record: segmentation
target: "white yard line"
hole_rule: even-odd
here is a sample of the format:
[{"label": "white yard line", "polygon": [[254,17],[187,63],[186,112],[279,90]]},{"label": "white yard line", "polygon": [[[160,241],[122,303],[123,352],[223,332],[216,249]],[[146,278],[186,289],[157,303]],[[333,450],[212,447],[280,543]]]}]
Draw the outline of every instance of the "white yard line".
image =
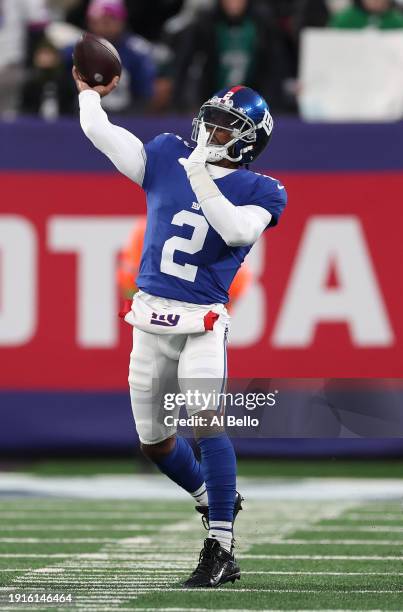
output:
[{"label": "white yard line", "polygon": [[[243,592],[259,593],[263,592],[268,593],[306,593],[320,595],[323,593],[333,593],[356,594],[390,594],[403,593],[403,589],[381,589],[383,590],[369,589],[342,590],[336,589],[321,589],[320,591],[316,589],[281,589],[241,588],[236,588],[236,593]],[[182,588],[172,588],[164,589],[164,591],[173,592],[187,592]],[[214,592],[224,592],[228,593],[228,588],[225,587],[221,588],[219,587],[214,589]],[[202,588],[197,591],[211,593],[211,588]]]},{"label": "white yard line", "polygon": [[[365,594],[390,594],[403,593],[403,589],[331,589],[333,588],[325,589],[280,589],[250,588],[237,588],[233,590],[237,593],[243,593],[247,592],[258,593],[307,593],[319,595],[326,593]],[[156,586],[143,586],[134,589],[137,595],[152,593],[161,590],[154,587]],[[119,592],[128,597],[132,597],[133,589],[131,585],[119,585]],[[96,599],[109,603],[114,598],[109,584],[107,596],[103,594],[99,594]],[[165,592],[179,592],[184,593],[188,591],[180,587],[166,587],[164,583],[160,585]],[[86,583],[83,588],[84,598],[89,590],[97,590],[95,586],[91,589]],[[228,593],[228,587],[219,587],[214,589],[214,592],[224,592]],[[203,592],[212,593],[211,588],[198,588],[197,593]],[[10,589],[10,587],[0,587],[0,591],[9,591],[18,588],[15,586]],[[75,585],[74,589],[76,592],[81,590],[80,587]],[[99,586],[103,593],[105,589],[101,583]],[[56,584],[61,590],[63,585]]]},{"label": "white yard line", "polygon": [[243,571],[242,574],[259,575],[288,575],[292,576],[296,575],[317,576],[403,576],[403,572],[343,572],[321,571],[286,571],[262,570],[260,571]]},{"label": "white yard line", "polygon": [[124,532],[133,531],[155,531],[155,526],[135,524],[119,525],[103,525],[105,524],[94,525],[70,523],[68,524],[47,525],[43,524],[39,525],[35,524],[29,525],[27,524],[0,526],[0,533],[9,531],[13,532],[18,531],[88,531],[126,531]]},{"label": "white yard line", "polygon": [[402,505],[402,513],[378,513],[367,513],[363,515],[356,513],[348,513],[342,518],[350,521],[359,521],[361,522],[378,521],[382,522],[387,521],[403,521],[403,503]]},{"label": "white yard line", "polygon": [[[55,510],[42,512],[38,507],[38,512],[20,511],[4,511],[0,510],[0,519],[13,519],[28,518],[31,520],[41,519],[39,520],[66,519],[76,520],[78,518],[91,519],[95,518],[93,512],[70,512]],[[129,511],[125,512],[101,512],[97,513],[97,520],[101,521],[106,520],[124,519],[130,521],[140,518],[162,520],[178,520],[186,518],[186,512],[178,513],[156,513],[136,512],[130,513]]]},{"label": "white yard line", "polygon": [[[33,573],[62,574],[64,578],[68,577],[72,579],[78,574],[83,575],[88,573],[92,580],[96,576],[110,577],[112,567],[115,575],[126,579],[126,576],[138,576],[144,574],[148,576],[150,573],[150,569],[136,569],[134,566],[124,570],[115,568],[113,565],[110,569],[98,569],[93,567],[84,569],[80,567],[64,569],[62,568],[41,568],[32,570]],[[403,572],[388,572],[348,571],[344,572],[322,571],[291,571],[269,570],[243,570],[241,575],[288,575],[292,576],[296,575],[307,576],[397,576],[403,576]],[[156,569],[151,570],[155,577],[155,581],[159,580],[158,574],[166,575],[178,573],[178,569]],[[7,568],[5,569],[0,569],[0,573],[26,572],[28,568]]]},{"label": "white yard line", "polygon": [[383,540],[369,539],[370,540],[361,539],[286,539],[263,537],[259,542],[277,545],[293,545],[297,546],[306,545],[360,545],[383,546],[399,546],[403,547],[403,540]]},{"label": "white yard line", "polygon": [[[390,594],[403,593],[403,589],[347,589],[343,590],[337,589],[287,589],[273,589],[251,588],[237,588],[233,590],[237,593],[294,593],[301,594],[306,593],[320,595],[324,593],[363,594]],[[153,586],[149,587],[142,587],[135,589],[136,595],[156,592],[160,590]],[[167,588],[162,584],[164,592],[179,592],[184,593],[188,591],[180,587],[171,587]],[[109,603],[113,599],[113,595],[108,588],[108,596],[101,595],[97,600],[105,601],[105,603]],[[121,585],[119,587],[120,591],[128,591],[124,595],[131,597],[132,589]],[[214,589],[214,592],[224,592],[228,593],[228,587],[219,587]],[[197,593],[201,592],[212,593],[211,588],[198,588]],[[84,590],[86,595],[87,586]],[[0,592],[4,588],[0,587]]]},{"label": "white yard line", "polygon": [[282,555],[254,554],[256,555],[248,554],[241,554],[237,556],[241,559],[260,559],[283,560],[342,560],[351,561],[349,560],[358,561],[403,561],[403,556],[398,556],[390,555],[386,556],[374,555],[305,555],[302,554],[298,555]]},{"label": "white yard line", "polygon": [[[211,608],[187,608],[174,607],[170,608],[158,608],[158,612],[211,612]],[[251,609],[247,608],[238,609],[219,608],[220,612],[257,612],[255,608]],[[103,607],[99,607],[99,605],[95,608],[89,607],[88,609],[93,609],[97,612],[108,612],[115,611],[117,608]],[[321,609],[319,612],[357,612],[357,610],[349,610],[337,608],[338,609]],[[151,607],[145,608],[136,607],[136,612],[156,612],[156,609]],[[260,609],[259,612],[284,612],[284,609]],[[118,612],[133,612],[133,608],[127,608],[121,607]],[[382,610],[378,609],[372,609],[365,612],[385,612],[385,609]],[[310,610],[304,608],[304,612],[318,612],[318,609]],[[287,609],[287,612],[301,612],[301,610],[295,610]],[[59,608],[60,612],[65,612],[65,609]],[[14,608],[12,612],[16,612]]]},{"label": "white yard line", "polygon": [[[328,525],[324,526],[310,526],[309,529],[310,532],[346,532],[351,531],[355,532],[374,533],[380,532],[391,533],[403,533],[403,527],[395,526],[381,526],[377,525],[369,526],[353,526],[349,527],[340,525],[341,526],[337,526]],[[402,521],[403,523],[403,516]]]},{"label": "white yard line", "polygon": [[[0,538],[0,543],[29,544],[40,544],[44,543],[51,544],[63,544],[94,543],[98,544],[107,543],[114,543],[119,541],[119,539],[113,538]],[[139,536],[141,537],[131,538],[133,543],[142,544],[148,544],[151,542],[150,538]]]},{"label": "white yard line", "polygon": [[[155,531],[155,525],[147,525],[127,523],[128,524],[120,524],[106,525],[98,522],[95,524],[82,524],[73,522],[69,523],[48,524],[48,523],[23,524],[9,525],[0,525],[0,533],[9,531],[13,532],[18,531],[64,531],[68,530],[81,531],[142,531]],[[293,522],[288,523],[284,521],[284,517],[277,520],[265,521],[265,525],[274,527],[285,526],[292,528],[295,523]],[[195,519],[197,523],[199,519],[195,515]],[[352,529],[357,530],[354,526]],[[173,523],[175,526],[177,523]]]},{"label": "white yard line", "polygon": [[[150,531],[155,532],[157,526],[153,525],[130,524],[129,523],[127,527],[123,526],[118,529],[118,531],[126,530],[133,531]],[[73,522],[65,526],[66,529],[72,531],[76,530],[80,530],[78,525]],[[99,531],[104,531],[110,529],[109,525],[102,524],[92,530]],[[52,529],[52,527],[50,524],[48,528],[41,527],[43,528],[40,530],[45,530]],[[14,530],[10,525],[7,530]],[[34,531],[35,529],[35,525],[33,525]],[[111,528],[113,531],[113,526]]]},{"label": "white yard line", "polygon": [[[158,608],[158,612],[211,612],[211,608],[192,608],[188,607],[184,608],[178,607],[172,607],[170,608]],[[251,609],[249,608],[242,608],[242,610],[238,608],[234,609],[224,608],[220,608],[220,612],[256,612],[256,608]],[[323,609],[319,612],[357,612],[357,610],[351,610],[338,608],[336,609]],[[136,607],[136,612],[155,612],[155,608],[147,607]],[[259,612],[284,612],[284,609],[260,609]],[[133,612],[133,608],[119,608],[119,612]],[[116,609],[107,607],[108,608],[99,608],[99,612],[108,612]],[[385,612],[385,610],[375,609],[370,609],[365,612]],[[318,610],[309,610],[304,608],[304,612],[318,612]],[[290,612],[301,612],[300,610],[296,610],[286,609]]]},{"label": "white yard line", "polygon": [[[269,537],[263,537],[259,539],[259,543],[267,543],[275,545],[356,545],[403,546],[403,540],[397,540],[335,539],[311,539],[307,540],[301,539],[284,539]],[[19,538],[0,538],[0,543],[27,544],[69,544],[88,543],[105,544],[122,543],[122,538],[40,538],[23,537]],[[141,545],[148,550],[155,549],[161,549],[161,544],[156,544],[152,545],[152,539],[140,536],[127,539],[126,544],[136,544]],[[186,529],[180,524],[177,529],[171,529],[177,533],[194,530],[194,524],[192,522]],[[175,542],[169,542],[168,546],[175,550]]]},{"label": "white yard line", "polygon": [[[98,560],[102,559],[106,560],[120,561],[125,560],[135,562],[146,562],[150,560],[162,562],[172,562],[172,556],[159,554],[143,555],[127,555],[96,553],[51,553],[47,554],[37,553],[1,553],[0,558],[18,558],[23,559],[27,558],[34,559],[65,559]],[[283,559],[316,560],[355,560],[360,561],[364,560],[373,561],[403,561],[403,555],[393,555],[384,556],[376,555],[306,555],[302,554],[298,555],[258,554],[250,554],[238,553],[236,558],[243,559],[266,559],[279,560]],[[180,557],[184,562],[195,561],[195,555],[182,555],[181,553]]]},{"label": "white yard line", "polygon": [[[158,608],[158,612],[211,612],[211,608],[190,608],[173,607],[169,608]],[[98,603],[95,605],[88,604],[87,610],[95,610],[95,612],[116,612],[116,607],[103,606]],[[238,608],[234,609],[224,608],[220,608],[220,612],[256,612],[256,608],[251,609],[247,608]],[[321,609],[320,612],[357,612],[357,610],[345,609],[338,608],[336,609]],[[134,609],[138,612],[156,612],[155,607],[137,607]],[[284,609],[260,609],[259,612],[284,612]],[[133,612],[134,608],[119,607],[119,612]],[[15,607],[11,608],[1,607],[2,612],[15,612]],[[385,612],[385,609],[370,609],[365,612]],[[66,607],[61,608],[54,608],[59,612],[66,612]],[[19,604],[18,610],[30,609]],[[304,608],[304,612],[318,612],[318,610],[309,610]],[[290,612],[301,612],[300,610],[296,610],[286,609]]]}]

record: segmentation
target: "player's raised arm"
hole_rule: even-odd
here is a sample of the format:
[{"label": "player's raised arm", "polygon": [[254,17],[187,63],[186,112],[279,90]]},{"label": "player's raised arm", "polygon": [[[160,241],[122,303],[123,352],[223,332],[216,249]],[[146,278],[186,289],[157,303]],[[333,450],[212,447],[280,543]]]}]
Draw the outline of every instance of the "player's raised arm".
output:
[{"label": "player's raised arm", "polygon": [[270,222],[272,217],[271,213],[259,206],[247,205],[240,207],[233,204],[223,195],[209,174],[206,168],[207,154],[207,143],[209,135],[202,121],[199,131],[197,146],[188,159],[182,158],[179,161],[185,168],[189,181],[207,220],[222,238],[228,246],[244,246],[253,244],[259,237]]},{"label": "player's raised arm", "polygon": [[141,186],[144,178],[146,156],[142,142],[130,132],[111,123],[101,105],[101,98],[111,92],[118,84],[119,78],[115,77],[108,86],[97,86],[92,88],[80,78],[76,68],[73,68],[73,77],[79,92],[80,124],[85,134],[98,149],[106,155],[120,172]]}]

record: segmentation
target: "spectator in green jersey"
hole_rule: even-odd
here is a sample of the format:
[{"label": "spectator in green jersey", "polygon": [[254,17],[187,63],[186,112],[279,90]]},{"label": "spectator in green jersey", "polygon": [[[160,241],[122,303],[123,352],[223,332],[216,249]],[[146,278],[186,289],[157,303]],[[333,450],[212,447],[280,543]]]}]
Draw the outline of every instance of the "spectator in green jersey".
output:
[{"label": "spectator in green jersey", "polygon": [[403,15],[393,7],[391,0],[356,0],[354,5],[333,16],[329,24],[332,27],[346,29],[361,29],[371,27],[386,30],[403,28]]}]

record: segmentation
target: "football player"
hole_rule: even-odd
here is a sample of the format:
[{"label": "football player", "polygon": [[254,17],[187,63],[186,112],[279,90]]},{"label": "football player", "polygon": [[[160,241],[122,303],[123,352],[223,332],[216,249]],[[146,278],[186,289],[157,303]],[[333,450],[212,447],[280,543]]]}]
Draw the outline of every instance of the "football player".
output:
[{"label": "football player", "polygon": [[[129,369],[129,383],[133,413],[143,452],[170,478],[193,496],[209,530],[196,569],[183,585],[188,588],[214,587],[240,578],[240,569],[233,552],[233,523],[243,500],[236,490],[236,460],[233,446],[224,429],[213,422],[224,409],[216,395],[225,389],[227,373],[226,350],[229,320],[225,305],[228,300],[228,288],[248,252],[265,229],[276,225],[286,203],[286,193],[283,185],[275,179],[252,172],[243,166],[255,160],[270,141],[273,122],[267,103],[258,93],[245,86],[237,86],[220,91],[203,104],[193,123],[192,140],[198,144],[194,149],[179,136],[165,133],[144,144],[133,134],[110,122],[101,105],[101,99],[118,85],[118,77],[107,86],[89,87],[73,68],[73,73],[79,93],[80,120],[83,131],[96,147],[109,157],[118,170],[143,188],[147,199],[147,222],[139,274],[136,280],[138,291],[126,319],[135,326]],[[202,414],[206,423],[195,428],[195,435],[201,458],[198,462],[187,439],[177,435],[171,419],[167,422],[164,398],[178,390],[188,398],[186,408],[189,416]],[[201,397],[200,389],[214,392],[203,395],[203,402],[193,400]],[[178,416],[180,408],[179,404],[169,415]]]}]

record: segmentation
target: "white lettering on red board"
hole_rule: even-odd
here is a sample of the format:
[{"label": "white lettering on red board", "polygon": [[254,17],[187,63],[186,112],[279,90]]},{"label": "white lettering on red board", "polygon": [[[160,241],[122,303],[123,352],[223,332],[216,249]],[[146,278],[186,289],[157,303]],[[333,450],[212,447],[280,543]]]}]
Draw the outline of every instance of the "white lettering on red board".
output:
[{"label": "white lettering on red board", "polygon": [[118,298],[116,284],[116,258],[127,238],[133,223],[133,217],[93,217],[55,216],[50,219],[48,225],[48,246],[51,251],[61,253],[75,253],[78,259],[77,298],[77,343],[83,348],[111,348],[118,343],[118,322],[116,314],[118,310]]},{"label": "white lettering on red board", "polygon": [[12,347],[24,345],[32,339],[36,331],[38,310],[37,301],[38,271],[37,233],[34,225],[25,218],[19,215],[0,215],[0,345]]},{"label": "white lettering on red board", "polygon": [[[358,347],[388,347],[394,342],[393,334],[360,221],[356,216],[315,216],[307,222],[299,247],[272,338],[273,346],[306,348],[313,342],[316,328],[321,323],[344,322],[348,326],[353,344]],[[336,270],[338,281],[337,287],[327,287],[326,282],[332,266]]]}]

